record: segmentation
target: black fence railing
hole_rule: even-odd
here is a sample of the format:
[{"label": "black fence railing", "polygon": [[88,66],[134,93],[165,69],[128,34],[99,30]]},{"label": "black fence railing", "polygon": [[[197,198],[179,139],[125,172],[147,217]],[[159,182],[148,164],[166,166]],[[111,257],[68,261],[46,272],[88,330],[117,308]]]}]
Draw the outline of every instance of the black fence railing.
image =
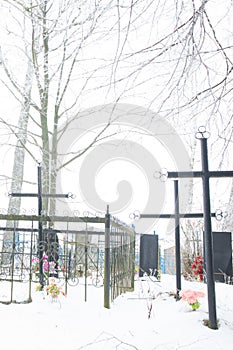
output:
[{"label": "black fence railing", "polygon": [[[85,287],[85,301],[87,294],[87,290],[90,280],[95,287],[104,286],[104,307],[110,307],[110,301],[126,290],[132,290],[134,286],[134,246],[135,236],[134,231],[124,224],[113,218],[108,214],[104,217],[53,217],[53,227],[47,227],[51,219],[47,217],[20,215],[6,215],[0,214],[0,222],[11,221],[11,227],[0,226],[0,303],[32,302],[32,290],[39,284],[43,289],[49,282],[50,277],[56,278],[58,284],[63,285],[67,294],[69,286],[77,286],[81,280]],[[43,240],[39,239],[38,221],[43,221]]]}]

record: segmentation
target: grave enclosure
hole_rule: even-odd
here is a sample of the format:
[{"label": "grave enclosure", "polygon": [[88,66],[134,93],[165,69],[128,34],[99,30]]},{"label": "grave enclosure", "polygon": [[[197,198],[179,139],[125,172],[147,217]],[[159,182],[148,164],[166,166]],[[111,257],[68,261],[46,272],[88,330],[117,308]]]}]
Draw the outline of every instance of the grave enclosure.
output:
[{"label": "grave enclosure", "polygon": [[[87,290],[91,282],[94,287],[103,287],[104,307],[110,308],[110,301],[123,292],[134,288],[134,256],[135,232],[126,225],[120,222],[107,211],[103,217],[56,216],[52,218],[48,216],[28,215],[13,215],[0,214],[0,302],[5,304],[16,303],[27,303],[32,301],[32,291],[39,285],[48,283],[48,278],[54,276],[67,294],[72,286],[77,286],[79,282],[85,285],[85,302],[87,298]],[[5,224],[7,220],[12,222],[12,228],[7,228]],[[39,234],[42,226],[42,240]],[[42,267],[42,277],[40,267]],[[52,221],[52,227],[49,226]]]}]

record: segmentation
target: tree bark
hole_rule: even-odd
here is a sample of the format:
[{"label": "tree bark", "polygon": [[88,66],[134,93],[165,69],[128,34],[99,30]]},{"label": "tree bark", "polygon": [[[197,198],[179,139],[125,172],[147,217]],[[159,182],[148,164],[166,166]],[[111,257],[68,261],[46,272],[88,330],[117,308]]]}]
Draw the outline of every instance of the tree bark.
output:
[{"label": "tree bark", "polygon": [[[14,160],[12,174],[12,179],[10,192],[13,193],[14,192],[21,193],[24,177],[25,146],[27,141],[27,133],[29,117],[32,83],[32,70],[31,63],[32,62],[28,61],[28,67],[25,81],[23,98],[22,105],[17,127],[16,138],[17,138],[14,155]],[[8,210],[8,214],[20,214],[21,198],[19,197],[15,197],[9,196]],[[13,240],[13,228],[17,227],[17,223],[11,221],[7,221],[6,226],[8,228],[12,228],[12,231],[7,231],[4,233],[3,252],[8,243],[12,244]],[[5,258],[8,259],[6,254]]]}]

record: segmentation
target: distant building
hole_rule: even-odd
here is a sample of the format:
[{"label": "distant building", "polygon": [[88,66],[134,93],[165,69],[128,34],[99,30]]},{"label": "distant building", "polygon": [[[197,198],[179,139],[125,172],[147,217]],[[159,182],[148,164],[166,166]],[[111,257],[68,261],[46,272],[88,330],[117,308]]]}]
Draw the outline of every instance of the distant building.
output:
[{"label": "distant building", "polygon": [[164,249],[164,270],[166,274],[168,274],[175,275],[176,273],[175,253],[175,246],[173,247],[169,247],[171,248]]}]

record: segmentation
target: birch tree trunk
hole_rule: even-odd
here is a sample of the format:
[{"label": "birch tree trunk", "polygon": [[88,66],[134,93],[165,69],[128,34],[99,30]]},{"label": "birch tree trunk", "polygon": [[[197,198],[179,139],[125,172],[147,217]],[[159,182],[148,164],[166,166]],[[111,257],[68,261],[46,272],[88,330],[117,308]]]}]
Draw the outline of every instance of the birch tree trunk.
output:
[{"label": "birch tree trunk", "polygon": [[[15,148],[13,168],[12,172],[11,193],[16,192],[21,194],[21,191],[24,179],[24,168],[25,152],[26,152],[25,148],[27,140],[27,133],[29,117],[31,96],[32,82],[32,70],[31,63],[32,62],[28,61],[28,65],[24,88],[23,100],[20,114],[17,127],[17,131],[15,135],[17,139]],[[17,227],[17,223],[9,220],[6,224],[6,228],[8,229],[12,228],[12,231],[6,231],[4,235],[3,246],[3,253],[7,246],[9,241],[11,245],[13,241],[13,228]],[[14,197],[10,196],[8,206],[8,214],[20,214],[21,197]],[[7,263],[9,256],[7,255],[3,255],[3,263]]]},{"label": "birch tree trunk", "polygon": [[222,226],[222,230],[225,231],[233,232],[233,214],[232,210],[233,206],[233,185],[232,183],[231,188],[229,199],[226,210],[226,214],[227,214],[225,218],[224,219]]}]

